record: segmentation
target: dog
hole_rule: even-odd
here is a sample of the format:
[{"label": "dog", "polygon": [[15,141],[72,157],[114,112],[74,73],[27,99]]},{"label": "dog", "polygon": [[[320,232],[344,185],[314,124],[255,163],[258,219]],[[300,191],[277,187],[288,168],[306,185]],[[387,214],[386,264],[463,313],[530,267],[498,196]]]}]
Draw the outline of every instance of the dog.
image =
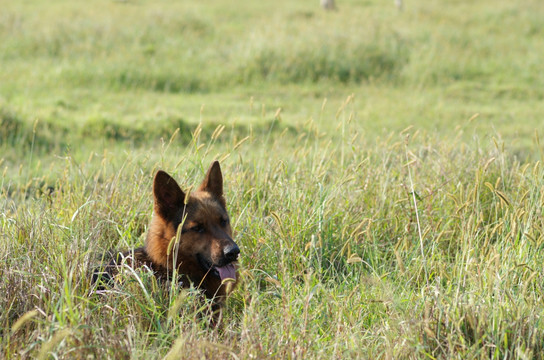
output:
[{"label": "dog", "polygon": [[[111,283],[119,271],[119,267],[123,262],[133,268],[147,266],[159,280],[176,281],[184,287],[188,287],[192,284],[203,291],[206,297],[213,300],[214,308],[220,308],[229,292],[235,287],[238,281],[238,257],[241,251],[232,238],[232,230],[223,192],[223,178],[219,162],[215,161],[211,165],[203,181],[196,191],[186,194],[169,174],[161,170],[156,173],[153,184],[154,210],[144,246],[118,254],[106,266],[94,272],[92,282],[97,283],[97,289],[105,289],[103,283]],[[173,279],[174,268],[177,273],[177,278]]]}]

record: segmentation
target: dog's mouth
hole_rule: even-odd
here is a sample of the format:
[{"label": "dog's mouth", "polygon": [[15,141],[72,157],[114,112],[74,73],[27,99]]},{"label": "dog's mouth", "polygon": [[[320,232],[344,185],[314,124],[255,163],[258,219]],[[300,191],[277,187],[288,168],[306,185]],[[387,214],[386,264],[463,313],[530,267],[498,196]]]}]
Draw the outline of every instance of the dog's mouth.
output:
[{"label": "dog's mouth", "polygon": [[197,254],[198,261],[206,274],[214,276],[218,278],[222,281],[226,279],[231,279],[236,280],[236,269],[233,262],[229,263],[222,266],[218,266],[207,260],[203,255]]}]

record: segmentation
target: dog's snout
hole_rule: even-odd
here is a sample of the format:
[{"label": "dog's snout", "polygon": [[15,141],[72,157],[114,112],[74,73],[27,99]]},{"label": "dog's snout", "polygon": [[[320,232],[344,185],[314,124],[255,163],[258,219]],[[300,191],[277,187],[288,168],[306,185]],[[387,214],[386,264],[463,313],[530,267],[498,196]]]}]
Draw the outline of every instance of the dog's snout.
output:
[{"label": "dog's snout", "polygon": [[235,244],[231,244],[231,245],[226,246],[224,250],[224,255],[225,259],[229,262],[235,261],[237,258],[240,252],[240,251],[239,247]]}]

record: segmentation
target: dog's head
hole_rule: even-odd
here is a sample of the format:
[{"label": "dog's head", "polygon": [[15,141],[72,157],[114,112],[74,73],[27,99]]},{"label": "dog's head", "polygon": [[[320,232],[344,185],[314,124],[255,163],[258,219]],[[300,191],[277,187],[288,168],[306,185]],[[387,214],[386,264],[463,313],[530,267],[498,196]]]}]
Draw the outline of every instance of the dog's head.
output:
[{"label": "dog's head", "polygon": [[[183,192],[175,180],[164,171],[160,171],[156,174],[153,185],[154,201],[154,213],[146,244],[146,250],[154,262],[171,269],[175,266],[180,273],[190,278],[196,285],[204,289],[209,297],[225,295],[227,286],[220,286],[228,279],[237,280],[237,260],[240,250],[232,238],[232,230],[223,193],[223,179],[219,163],[215,160],[210,167],[205,178],[197,190],[192,192],[188,195]],[[177,231],[181,231],[179,242],[172,241]]]}]

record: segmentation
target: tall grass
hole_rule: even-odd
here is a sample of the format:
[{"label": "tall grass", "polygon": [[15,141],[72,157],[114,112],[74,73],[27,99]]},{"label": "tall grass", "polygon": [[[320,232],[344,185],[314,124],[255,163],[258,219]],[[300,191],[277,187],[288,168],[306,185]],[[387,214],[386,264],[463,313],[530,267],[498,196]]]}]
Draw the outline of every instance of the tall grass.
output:
[{"label": "tall grass", "polygon": [[[335,13],[322,13],[316,4],[289,1],[233,4],[220,1],[196,3],[102,2],[89,6],[60,1],[8,3],[0,14],[0,303],[0,353],[2,358],[213,358],[319,358],[448,358],[541,359],[544,350],[543,297],[543,230],[542,99],[540,62],[542,7],[538,1],[452,2],[448,4],[408,2],[403,13],[381,1],[343,1]],[[199,290],[161,286],[148,271],[123,269],[114,288],[99,294],[93,289],[89,274],[109,250],[135,248],[143,243],[152,211],[151,181],[157,168],[168,171],[186,188],[199,182],[212,159],[222,160],[228,205],[241,253],[241,283],[229,299],[219,328],[210,327]]]},{"label": "tall grass", "polygon": [[[486,150],[476,150],[462,141],[439,142],[427,135],[408,131],[372,141],[359,136],[337,138],[333,143],[309,124],[296,133],[284,132],[271,138],[261,147],[262,135],[252,135],[237,147],[231,134],[205,136],[198,130],[185,148],[175,138],[154,159],[134,151],[123,156],[121,165],[110,165],[113,155],[95,156],[83,163],[64,161],[52,189],[46,193],[27,191],[40,185],[37,178],[19,192],[9,193],[4,184],[1,219],[3,264],[2,269],[2,344],[5,357],[59,356],[140,358],[169,356],[222,358],[232,356],[244,358],[310,357],[314,358],[379,357],[521,357],[540,358],[543,348],[541,271],[542,220],[541,211],[542,166],[539,162],[520,164],[498,142]],[[148,272],[125,272],[118,286],[102,295],[93,293],[88,272],[100,261],[101,253],[114,248],[126,248],[141,245],[151,210],[150,188],[153,171],[160,167],[172,172],[187,186],[200,179],[209,159],[222,157],[230,209],[242,253],[242,283],[228,303],[220,329],[210,328],[198,313],[203,304],[193,290],[162,289]],[[288,162],[281,154],[289,142],[296,141]],[[357,125],[341,117],[348,135]]]}]

